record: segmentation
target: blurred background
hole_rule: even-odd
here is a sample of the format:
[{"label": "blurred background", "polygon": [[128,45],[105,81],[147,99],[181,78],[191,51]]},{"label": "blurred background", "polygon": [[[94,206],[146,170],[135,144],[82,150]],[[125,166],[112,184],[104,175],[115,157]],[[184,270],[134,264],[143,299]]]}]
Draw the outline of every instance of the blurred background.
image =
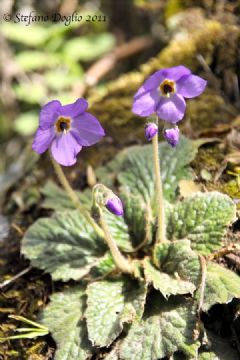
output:
[{"label": "blurred background", "polygon": [[[4,281],[26,268],[29,263],[20,256],[20,241],[26,229],[38,217],[51,215],[49,211],[41,208],[42,190],[49,178],[56,180],[46,154],[40,157],[31,150],[31,146],[41,106],[53,99],[59,99],[63,104],[70,103],[83,96],[88,99],[91,111],[101,122],[107,134],[103,141],[90,149],[83,149],[79,155],[77,165],[65,170],[75,189],[82,189],[94,179],[93,167],[111,159],[117,151],[127,145],[145,142],[143,135],[143,121],[131,113],[132,97],[145,78],[161,68],[183,64],[208,81],[208,87],[200,97],[188,101],[186,115],[180,126],[181,132],[193,139],[204,138],[212,139],[199,152],[192,164],[198,182],[204,189],[221,191],[231,196],[240,210],[240,106],[239,93],[240,71],[240,2],[235,0],[14,0],[0,0],[0,202],[4,216],[0,216],[0,279]],[[49,276],[37,270],[33,270],[0,293],[0,337],[5,336],[17,327],[17,323],[7,318],[9,314],[16,313],[33,318],[46,303],[54,287]],[[25,359],[34,360],[51,359],[55,346],[50,338],[42,341],[38,339],[21,342],[0,344],[0,359]]]}]

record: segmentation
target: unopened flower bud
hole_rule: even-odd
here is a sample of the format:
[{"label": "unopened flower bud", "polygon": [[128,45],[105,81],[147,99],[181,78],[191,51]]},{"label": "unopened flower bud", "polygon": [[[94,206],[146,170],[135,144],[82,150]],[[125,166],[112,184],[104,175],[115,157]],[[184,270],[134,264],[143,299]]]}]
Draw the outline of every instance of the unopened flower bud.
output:
[{"label": "unopened flower bud", "polygon": [[118,216],[123,216],[124,213],[122,201],[115,195],[114,196],[110,198],[107,200],[105,205],[108,210],[112,213]]},{"label": "unopened flower bud", "polygon": [[176,147],[179,141],[179,129],[176,125],[174,128],[166,129],[165,130],[163,135],[166,140],[172,147]]},{"label": "unopened flower bud", "polygon": [[155,136],[158,131],[158,126],[154,123],[148,123],[147,125],[146,123],[144,130],[146,139],[149,141],[151,141],[154,136]]}]

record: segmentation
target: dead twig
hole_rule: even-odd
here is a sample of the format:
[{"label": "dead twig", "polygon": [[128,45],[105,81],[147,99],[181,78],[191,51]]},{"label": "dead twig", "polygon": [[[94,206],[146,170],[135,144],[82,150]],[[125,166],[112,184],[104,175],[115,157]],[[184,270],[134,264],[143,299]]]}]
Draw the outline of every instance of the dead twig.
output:
[{"label": "dead twig", "polygon": [[0,284],[0,289],[1,289],[13,282],[22,276],[29,272],[32,268],[32,266],[29,266],[29,267],[23,270],[14,276],[10,279],[9,280],[5,280],[4,282]]},{"label": "dead twig", "polygon": [[133,39],[117,47],[111,52],[99,60],[94,63],[88,70],[85,75],[84,81],[76,84],[73,89],[73,97],[81,97],[86,92],[88,88],[92,87],[97,84],[100,79],[113,69],[117,62],[121,60],[139,52],[149,47],[153,44],[153,39],[150,37],[142,36]]}]

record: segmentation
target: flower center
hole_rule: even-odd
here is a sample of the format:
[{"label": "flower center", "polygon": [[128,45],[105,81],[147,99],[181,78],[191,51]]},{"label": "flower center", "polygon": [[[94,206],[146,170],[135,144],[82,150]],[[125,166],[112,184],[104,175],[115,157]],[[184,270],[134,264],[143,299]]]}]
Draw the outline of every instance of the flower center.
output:
[{"label": "flower center", "polygon": [[61,133],[63,132],[65,133],[70,130],[71,126],[71,118],[60,116],[57,120],[55,124],[56,129],[57,133]]},{"label": "flower center", "polygon": [[169,97],[175,93],[175,82],[171,80],[166,79],[160,84],[159,88],[160,88],[161,95],[165,97]]}]

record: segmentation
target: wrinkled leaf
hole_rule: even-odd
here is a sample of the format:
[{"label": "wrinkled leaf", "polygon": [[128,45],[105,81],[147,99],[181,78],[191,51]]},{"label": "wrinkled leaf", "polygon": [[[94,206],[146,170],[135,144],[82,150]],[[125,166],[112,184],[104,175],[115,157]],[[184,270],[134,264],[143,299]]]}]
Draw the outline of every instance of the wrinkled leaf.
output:
[{"label": "wrinkled leaf", "polygon": [[[68,209],[75,209],[75,207],[73,203],[64,189],[55,184],[53,181],[49,180],[42,189],[41,191],[44,196],[44,200],[42,205],[45,209],[46,208],[52,209],[58,211],[64,211]],[[91,203],[91,194],[90,190],[89,190],[82,192],[75,190],[74,191],[78,196],[80,200],[85,207],[86,205],[88,209],[90,209]]]},{"label": "wrinkled leaf", "polygon": [[44,218],[37,221],[29,228],[24,237],[22,243],[22,253],[31,260],[32,265],[51,273],[54,280],[62,280],[66,281],[72,279],[76,280],[81,278],[88,273],[92,266],[96,265],[101,257],[106,252],[106,247],[80,213],[79,210],[72,210],[61,213],[57,213],[51,218]]},{"label": "wrinkled leaf", "polygon": [[[110,162],[104,167],[98,169],[97,174],[100,179],[100,181],[109,184],[110,184],[116,176],[120,183],[135,195],[141,196],[146,204],[154,202],[155,198],[154,177],[153,170],[152,145],[147,145],[143,146],[134,146],[124,150],[119,154]],[[161,164],[161,170],[164,187],[164,196],[166,200],[171,201],[176,198],[176,191],[178,184],[181,179],[192,179],[192,174],[188,165],[195,157],[198,147],[194,142],[182,136],[178,146],[176,149],[172,149],[167,143],[159,143],[159,152]]]},{"label": "wrinkled leaf", "polygon": [[[69,197],[66,192],[51,181],[48,181],[42,191],[45,196],[43,207],[50,208],[55,210],[64,211],[67,209],[74,209],[74,205]],[[125,251],[129,251],[132,250],[132,246],[129,235],[127,226],[122,217],[118,217],[107,211],[105,213],[106,221],[113,237],[121,249]],[[76,195],[77,194],[82,204],[89,209],[91,208],[91,202],[92,198],[91,191],[88,189],[82,192],[76,191]]]},{"label": "wrinkled leaf", "polygon": [[162,272],[158,269],[149,261],[144,261],[144,271],[146,280],[148,283],[152,283],[155,289],[160,291],[165,298],[167,298],[171,295],[184,294],[191,293],[192,295],[195,289],[195,285],[189,281],[184,280],[180,279],[175,275],[169,275],[166,273]]},{"label": "wrinkled leaf", "polygon": [[131,280],[126,277],[124,277],[118,280],[101,281],[90,284],[87,289],[87,296],[88,294],[86,316],[89,337],[93,344],[99,346],[109,346],[122,331],[124,323],[131,323],[135,318],[140,319],[142,315],[146,296],[146,288],[144,284],[140,283],[135,280]]},{"label": "wrinkled leaf", "polygon": [[233,272],[215,263],[208,263],[207,268],[207,274],[205,291],[203,305],[202,307],[203,311],[208,311],[213,305],[218,303],[222,304],[230,302],[234,298],[240,298],[240,277]]},{"label": "wrinkled leaf", "polygon": [[101,277],[106,275],[109,274],[115,270],[116,270],[116,265],[114,261],[110,252],[107,252],[99,261],[97,265],[92,268],[90,274],[94,277]]},{"label": "wrinkled leaf", "polygon": [[152,239],[152,235],[153,219],[151,206],[144,203],[141,197],[133,195],[127,192],[121,192],[121,199],[123,200],[124,208],[124,219],[128,225],[129,231],[132,236],[134,243],[134,247],[135,247],[142,243],[146,244],[150,243]]},{"label": "wrinkled leaf", "polygon": [[198,344],[193,345],[192,334],[196,321],[194,308],[191,301],[181,302],[177,297],[171,298],[167,301],[159,294],[153,294],[151,300],[151,304],[148,304],[148,308],[143,317],[142,320],[134,322],[131,326],[127,335],[120,346],[120,358],[126,360],[157,360],[175,352],[175,351],[180,350],[189,355],[196,357],[196,353]]},{"label": "wrinkled leaf", "polygon": [[69,289],[51,296],[51,300],[50,302],[41,315],[41,322],[48,328],[57,344],[57,349],[54,358],[56,360],[86,360],[92,353],[92,349],[91,344],[88,338],[86,326],[83,316],[85,302],[84,289],[76,286],[74,289]]},{"label": "wrinkled leaf", "polygon": [[200,282],[200,265],[198,256],[191,248],[191,244],[189,240],[180,240],[182,241],[166,242],[157,245],[154,251],[154,260],[159,269],[158,269],[148,262],[147,260],[144,265],[146,278],[148,282],[152,282],[155,289],[160,290],[164,297],[167,297],[171,295],[191,293],[192,294]]},{"label": "wrinkled leaf", "polygon": [[211,192],[207,193],[197,193],[189,197],[172,207],[168,212],[168,221],[167,230],[169,239],[179,239],[188,238],[191,242],[191,247],[204,255],[207,255],[221,247],[223,243],[223,237],[227,228],[234,220],[236,216],[236,210],[234,202],[226,195],[216,192]]}]

